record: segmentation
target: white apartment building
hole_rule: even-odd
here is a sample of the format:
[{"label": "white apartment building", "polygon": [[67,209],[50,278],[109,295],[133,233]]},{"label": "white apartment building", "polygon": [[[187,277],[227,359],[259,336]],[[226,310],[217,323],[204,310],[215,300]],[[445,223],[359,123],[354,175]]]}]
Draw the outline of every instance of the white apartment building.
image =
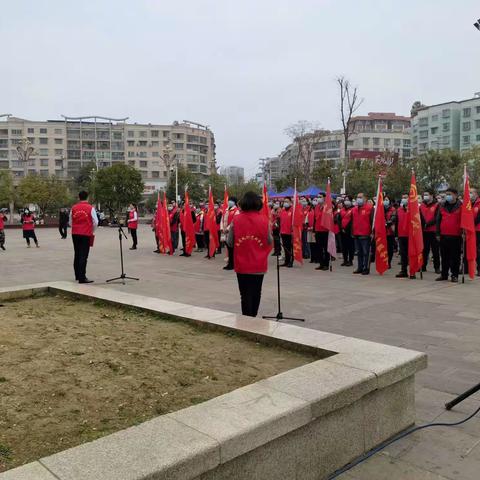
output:
[{"label": "white apartment building", "polygon": [[[182,165],[201,176],[207,176],[216,171],[215,148],[214,134],[209,128],[193,122],[183,121],[168,125],[127,123],[127,119],[114,119],[103,117],[66,117],[62,120],[34,121],[8,116],[5,121],[0,121],[0,168],[10,169],[17,180],[28,174],[55,175],[66,179],[74,177],[81,167],[92,162],[100,169],[119,163],[125,163],[133,166],[139,170],[146,184],[148,190],[155,190],[165,187],[170,169],[174,168],[175,164]],[[23,138],[27,138],[28,142],[34,149],[27,164],[21,161],[16,148],[23,143]]]},{"label": "white apartment building", "polygon": [[220,168],[220,174],[226,177],[228,185],[237,185],[243,183],[245,178],[244,173],[244,168],[236,166],[226,166]]}]

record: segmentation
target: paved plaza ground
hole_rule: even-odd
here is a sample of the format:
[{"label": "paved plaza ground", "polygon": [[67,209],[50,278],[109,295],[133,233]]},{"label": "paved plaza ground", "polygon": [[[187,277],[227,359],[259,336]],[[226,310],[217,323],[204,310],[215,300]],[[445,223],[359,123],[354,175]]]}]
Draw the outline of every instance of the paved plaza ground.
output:
[{"label": "paved plaza ground", "polygon": [[[397,265],[383,277],[373,274],[367,277],[352,275],[352,269],[335,265],[333,273],[315,271],[308,262],[302,267],[282,270],[282,308],[285,315],[305,318],[305,327],[427,352],[430,366],[417,376],[417,423],[460,420],[480,405],[480,394],[458,405],[453,412],[445,412],[443,403],[480,381],[480,279],[467,280],[464,285],[433,281],[436,275],[427,272],[422,280],[395,279]],[[133,251],[125,250],[125,267],[128,275],[141,278],[139,282],[129,281],[127,285],[104,283],[107,278],[120,274],[117,230],[108,228],[99,228],[88,266],[88,277],[95,280],[95,284],[125,291],[237,313],[241,311],[235,273],[222,270],[225,255],[207,261],[200,252],[189,258],[170,257],[154,254],[154,238],[149,228],[142,226],[139,230],[139,250]],[[339,478],[353,480],[477,480],[480,476],[480,416],[459,427],[427,429],[400,441]],[[56,229],[37,229],[40,247],[27,249],[20,230],[6,230],[7,251],[0,253],[0,287],[48,281],[73,280],[71,239],[61,240]],[[276,310],[276,280],[273,257],[269,272],[265,279],[260,314],[274,314]]]}]

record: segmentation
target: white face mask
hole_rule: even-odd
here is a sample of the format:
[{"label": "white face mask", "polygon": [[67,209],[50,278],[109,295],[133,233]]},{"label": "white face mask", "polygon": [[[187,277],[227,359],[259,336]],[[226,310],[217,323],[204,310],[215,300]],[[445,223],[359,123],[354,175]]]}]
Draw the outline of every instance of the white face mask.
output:
[{"label": "white face mask", "polygon": [[285,202],[284,205],[285,208],[289,208],[290,207],[290,203],[289,202]]},{"label": "white face mask", "polygon": [[402,198],[401,201],[401,205],[403,206],[407,206],[408,203],[408,199]]},{"label": "white face mask", "polygon": [[361,198],[357,198],[356,203],[359,206],[363,206],[364,202],[364,199],[360,197]]},{"label": "white face mask", "polygon": [[319,204],[323,204],[324,203],[324,199],[325,198],[322,197],[318,198],[318,202]]},{"label": "white face mask", "polygon": [[344,206],[348,208],[349,208],[352,204],[350,200],[345,200],[344,202]]},{"label": "white face mask", "polygon": [[427,202],[430,201],[430,195],[424,195],[423,198],[423,200]]},{"label": "white face mask", "polygon": [[313,199],[312,202],[312,203],[315,207],[318,203],[318,199]]}]

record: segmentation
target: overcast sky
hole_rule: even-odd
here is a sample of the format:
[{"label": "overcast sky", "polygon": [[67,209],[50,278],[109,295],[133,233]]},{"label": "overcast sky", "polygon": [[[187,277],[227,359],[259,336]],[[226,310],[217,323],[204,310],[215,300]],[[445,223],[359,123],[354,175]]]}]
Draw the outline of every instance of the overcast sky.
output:
[{"label": "overcast sky", "polygon": [[129,116],[130,121],[164,123],[186,119],[209,125],[216,135],[218,165],[242,165],[249,176],[257,172],[258,158],[278,154],[288,142],[283,129],[300,119],[316,121],[325,129],[339,128],[338,95],[334,77],[343,74],[359,87],[364,103],[359,113],[385,111],[408,114],[411,104],[418,99],[427,104],[471,97],[480,87],[480,33],[471,25],[480,15],[480,2],[476,0],[187,0],[180,1],[144,0],[16,0],[1,4],[0,37],[2,48],[0,84],[1,112],[34,120],[59,119],[61,114],[76,116],[93,114],[115,117]]}]

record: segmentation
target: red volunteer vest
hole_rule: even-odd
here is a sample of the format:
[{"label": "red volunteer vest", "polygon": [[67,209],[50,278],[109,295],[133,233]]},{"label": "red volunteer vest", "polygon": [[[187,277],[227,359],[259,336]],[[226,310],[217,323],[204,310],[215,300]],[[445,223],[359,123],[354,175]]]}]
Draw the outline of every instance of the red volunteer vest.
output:
[{"label": "red volunteer vest", "polygon": [[346,229],[351,221],[352,220],[353,208],[345,208],[345,207],[340,210],[341,223],[341,227],[342,229]]},{"label": "red volunteer vest", "polygon": [[457,208],[455,211],[449,212],[443,207],[440,208],[441,213],[440,234],[448,236],[461,236],[461,226],[460,228],[461,220],[461,208]]},{"label": "red volunteer vest", "polygon": [[369,236],[371,233],[371,222],[370,218],[372,209],[373,208],[369,203],[361,207],[357,206],[356,205],[353,209],[352,217],[353,223],[352,234],[355,236]]},{"label": "red volunteer vest", "polygon": [[[135,221],[129,221],[128,224],[128,228],[133,229],[137,229],[138,227],[138,212],[137,214],[137,220]],[[129,211],[128,214],[129,220],[132,220],[134,217],[135,212],[133,211]]]},{"label": "red volunteer vest", "polygon": [[261,212],[242,212],[235,216],[233,221],[234,235],[234,267],[236,273],[245,274],[251,274],[268,272],[268,258],[271,247],[268,243],[268,234],[269,222]]},{"label": "red volunteer vest", "polygon": [[202,233],[202,215],[200,214],[196,216],[196,220],[194,226],[194,230],[196,234],[198,234]]},{"label": "red volunteer vest", "polygon": [[[385,219],[387,222],[391,220],[396,211],[394,207],[389,207],[385,212]],[[387,236],[394,236],[394,228],[392,224],[391,226],[387,226],[386,229]]]},{"label": "red volunteer vest", "polygon": [[227,217],[227,226],[231,224],[233,220],[233,219],[238,213],[238,207],[234,206],[236,207],[229,208],[226,213]]},{"label": "red volunteer vest", "polygon": [[315,214],[314,212],[315,220],[315,229],[314,227],[315,232],[325,232],[329,230],[322,226],[321,221],[322,223],[323,210],[324,204],[320,205],[318,203],[315,207]]},{"label": "red volunteer vest", "polygon": [[309,211],[307,213],[307,218],[308,228],[309,230],[313,230],[313,229],[315,214],[314,208],[311,207]]},{"label": "red volunteer vest", "polygon": [[292,208],[291,206],[288,210],[283,208],[279,216],[280,222],[280,234],[291,235],[292,233]]},{"label": "red volunteer vest", "polygon": [[407,237],[409,236],[408,229],[408,211],[402,207],[399,207],[397,211],[398,225],[398,237]]},{"label": "red volunteer vest", "polygon": [[93,207],[86,201],[80,201],[72,207],[71,211],[72,221],[72,235],[91,236],[93,235],[93,228],[92,211]]},{"label": "red volunteer vest", "polygon": [[[423,218],[425,223],[428,223],[435,220],[437,213],[438,207],[438,203],[425,204],[423,201],[420,207],[420,212]],[[436,232],[436,226],[435,224],[424,228],[424,232]]]},{"label": "red volunteer vest", "polygon": [[3,230],[4,228],[4,224],[5,218],[2,213],[1,215],[0,213],[0,230]]},{"label": "red volunteer vest", "polygon": [[[476,220],[480,212],[480,196],[475,202],[473,205],[473,209],[474,221]],[[478,233],[480,230],[480,223],[479,223],[475,226],[475,229]]]},{"label": "red volunteer vest", "polygon": [[22,228],[25,231],[29,231],[34,230],[35,226],[34,220],[35,222],[35,218],[34,216],[30,214],[31,215],[24,215],[23,218],[23,222],[29,222],[33,221],[33,223],[23,223]]}]

